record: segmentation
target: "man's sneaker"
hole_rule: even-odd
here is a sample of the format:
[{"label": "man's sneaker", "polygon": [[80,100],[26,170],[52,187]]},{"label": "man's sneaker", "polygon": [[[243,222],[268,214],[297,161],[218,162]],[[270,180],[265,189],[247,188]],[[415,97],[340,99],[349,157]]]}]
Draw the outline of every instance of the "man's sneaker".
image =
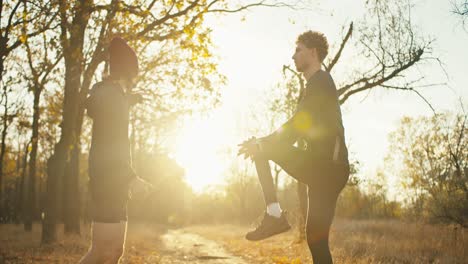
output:
[{"label": "man's sneaker", "polygon": [[261,223],[255,230],[250,232],[246,234],[246,239],[252,241],[256,241],[265,239],[277,234],[279,234],[288,231],[291,227],[286,218],[286,214],[283,210],[281,217],[277,218],[269,215],[265,212],[264,217]]}]

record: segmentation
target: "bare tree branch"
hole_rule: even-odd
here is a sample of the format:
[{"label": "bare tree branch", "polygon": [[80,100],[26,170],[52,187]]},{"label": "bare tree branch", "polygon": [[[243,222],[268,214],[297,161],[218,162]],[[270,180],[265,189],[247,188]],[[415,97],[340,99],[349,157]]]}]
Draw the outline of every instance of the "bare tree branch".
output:
[{"label": "bare tree branch", "polygon": [[458,3],[456,1],[452,1],[453,8],[452,11],[455,14],[462,16],[468,16],[468,1],[464,0],[466,1]]},{"label": "bare tree branch", "polygon": [[343,50],[352,34],[353,28],[353,23],[351,22],[348,29],[347,33],[345,36],[345,37],[341,43],[340,47],[337,53],[333,58],[328,65],[325,66],[326,71],[330,72],[338,61],[340,57]]},{"label": "bare tree branch", "polygon": [[143,30],[136,34],[136,37],[142,37],[150,31],[152,30],[159,25],[160,25],[169,20],[174,18],[186,15],[188,12],[196,7],[200,1],[201,0],[195,0],[188,6],[184,9],[178,12],[172,14],[168,13],[162,18],[157,20],[146,26]]},{"label": "bare tree branch", "polygon": [[426,104],[430,107],[434,114],[436,114],[436,112],[433,106],[432,105],[420,92],[413,88],[409,87],[404,87],[406,88],[400,87],[394,87],[383,85],[382,86],[382,87],[396,89],[404,90],[408,90],[413,92],[417,94]]},{"label": "bare tree branch", "polygon": [[364,83],[363,85],[357,88],[350,90],[351,86],[346,86],[343,88],[338,89],[338,94],[343,95],[340,101],[341,104],[345,102],[350,96],[356,93],[361,92],[365,90],[371,89],[378,86],[382,86],[385,82],[390,80],[395,77],[400,73],[414,65],[414,64],[420,60],[422,55],[424,51],[423,50],[419,50],[415,57],[411,60],[401,67],[394,70],[389,74],[384,76],[380,79],[374,80],[372,78],[368,78],[364,77],[355,84]]},{"label": "bare tree branch", "polygon": [[[211,9],[206,12],[226,13],[234,13],[249,9],[249,8],[262,6],[265,7],[287,7],[293,9],[297,9],[295,4],[289,4],[284,2],[268,3],[269,2],[265,0],[261,0],[263,1],[242,6],[238,8],[232,9]],[[215,2],[214,0],[213,3]]]},{"label": "bare tree branch", "polygon": [[13,17],[15,16],[16,12],[22,2],[23,3],[25,4],[25,1],[18,1],[10,13],[7,25],[5,29],[5,33],[4,38],[7,39],[8,39],[10,31],[12,24]]}]

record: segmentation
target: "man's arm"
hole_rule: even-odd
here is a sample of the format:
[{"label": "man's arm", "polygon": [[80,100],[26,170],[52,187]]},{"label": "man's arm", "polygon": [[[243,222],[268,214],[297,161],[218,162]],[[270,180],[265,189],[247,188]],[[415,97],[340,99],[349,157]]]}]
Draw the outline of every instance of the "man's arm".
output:
[{"label": "man's arm", "polygon": [[[249,153],[253,151],[261,151],[263,143],[275,141],[280,141],[287,144],[293,144],[301,137],[312,141],[321,140],[331,136],[335,137],[336,132],[335,123],[336,119],[334,111],[338,103],[337,98],[336,89],[331,79],[327,78],[327,75],[320,75],[312,83],[308,84],[304,98],[300,101],[295,114],[278,129],[274,132],[266,137],[255,139],[255,141],[249,140],[241,144],[240,154]],[[258,146],[249,146],[253,144]]]},{"label": "man's arm", "polygon": [[306,88],[306,93],[304,97],[300,102],[294,115],[277,130],[266,138],[276,138],[279,140],[283,140],[288,143],[293,144],[298,138],[303,137],[311,139],[320,138],[331,132],[333,117],[333,110],[336,103],[336,90],[328,80],[319,76],[317,80],[310,86]]},{"label": "man's arm", "polygon": [[280,141],[290,145],[294,144],[297,140],[298,136],[294,130],[292,129],[292,125],[293,119],[291,118],[271,134],[267,136],[258,139],[259,142],[265,142]]}]

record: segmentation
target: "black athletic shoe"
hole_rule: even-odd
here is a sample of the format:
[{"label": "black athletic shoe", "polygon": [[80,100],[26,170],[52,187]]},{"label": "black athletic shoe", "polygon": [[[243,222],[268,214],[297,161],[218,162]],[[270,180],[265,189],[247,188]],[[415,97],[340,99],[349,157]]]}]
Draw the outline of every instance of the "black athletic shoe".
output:
[{"label": "black athletic shoe", "polygon": [[279,234],[288,231],[291,227],[287,221],[285,212],[283,210],[281,217],[277,218],[269,215],[265,212],[264,217],[261,223],[255,230],[250,232],[246,234],[246,239],[252,241],[256,241],[265,239],[277,234]]}]

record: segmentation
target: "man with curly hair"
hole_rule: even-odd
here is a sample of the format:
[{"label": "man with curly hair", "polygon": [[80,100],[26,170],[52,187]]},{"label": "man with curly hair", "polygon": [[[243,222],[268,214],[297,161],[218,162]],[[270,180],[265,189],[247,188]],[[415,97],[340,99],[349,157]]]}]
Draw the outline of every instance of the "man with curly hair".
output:
[{"label": "man with curly hair", "polygon": [[[339,194],[344,187],[349,177],[349,164],[339,101],[337,91],[333,80],[329,73],[321,69],[321,65],[328,52],[328,43],[326,37],[321,33],[313,31],[307,31],[299,36],[296,43],[296,49],[293,58],[297,71],[302,73],[307,82],[306,88],[303,92],[295,113],[288,121],[272,134],[261,138],[251,138],[240,144],[239,154],[250,158],[254,161],[267,208],[262,221],[258,227],[246,235],[246,239],[253,241],[258,241],[289,230],[290,226],[278,202],[273,182],[269,160],[273,161],[291,176],[308,186],[308,208],[306,230],[307,242],[315,264],[333,263],[328,244],[329,232]],[[295,142],[300,139],[306,141],[306,148],[302,149],[294,146]]]}]

